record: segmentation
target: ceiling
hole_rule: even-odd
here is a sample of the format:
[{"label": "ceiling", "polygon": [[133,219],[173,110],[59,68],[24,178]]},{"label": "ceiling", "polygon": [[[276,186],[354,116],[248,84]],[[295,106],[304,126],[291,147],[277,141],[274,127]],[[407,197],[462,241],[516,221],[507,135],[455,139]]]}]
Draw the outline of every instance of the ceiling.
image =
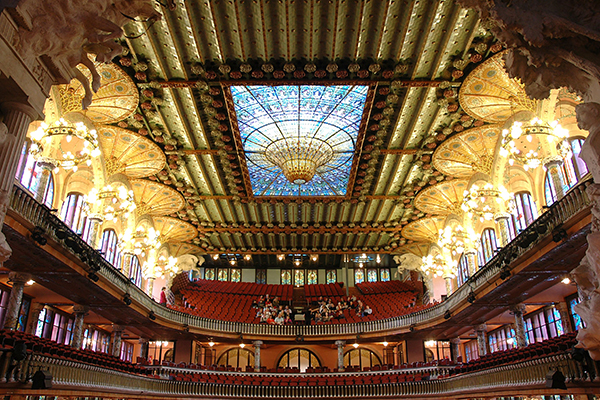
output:
[{"label": "ceiling", "polygon": [[[131,78],[139,91],[139,104],[132,116],[108,124],[115,133],[116,126],[145,136],[163,150],[168,164],[159,172],[145,168],[146,179],[165,184],[185,195],[185,207],[168,215],[193,224],[199,235],[188,241],[209,254],[222,253],[255,254],[264,263],[283,253],[321,254],[319,266],[339,264],[343,253],[394,253],[408,241],[399,234],[407,223],[433,216],[414,207],[415,197],[420,190],[454,177],[431,164],[431,153],[450,135],[483,123],[466,114],[458,105],[458,90],[465,76],[482,61],[502,49],[492,36],[480,27],[478,17],[473,10],[462,9],[452,1],[255,1],[178,1],[175,10],[161,9],[164,18],[155,23],[135,22],[126,26],[125,51],[116,62]],[[367,85],[369,89],[354,152],[347,189],[344,195],[322,196],[253,195],[230,89],[234,85]]]}]

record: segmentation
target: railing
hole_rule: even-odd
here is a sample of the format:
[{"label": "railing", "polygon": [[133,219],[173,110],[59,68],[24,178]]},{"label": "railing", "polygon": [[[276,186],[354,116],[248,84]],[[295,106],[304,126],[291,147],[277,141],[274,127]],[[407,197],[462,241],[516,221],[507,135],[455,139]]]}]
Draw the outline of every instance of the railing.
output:
[{"label": "railing", "polygon": [[[226,398],[341,398],[380,397],[457,395],[503,389],[513,389],[519,387],[544,387],[549,369],[559,369],[566,377],[568,382],[586,379],[579,364],[566,353],[542,358],[441,379],[410,382],[356,385],[324,386],[258,386],[176,381],[152,378],[115,371],[88,364],[58,359],[33,354],[25,363],[18,377],[22,382],[35,371],[39,369],[48,370],[52,376],[53,389],[62,391],[87,392],[95,390],[109,392],[114,394],[145,395],[181,396],[190,397],[194,396]],[[260,378],[263,374],[256,373],[252,375]]]},{"label": "railing", "polygon": [[[301,326],[283,326],[233,322],[208,319],[169,309],[158,304],[109,263],[95,250],[71,231],[71,236],[82,250],[79,255],[80,258],[93,259],[88,265],[88,270],[96,273],[109,281],[124,293],[130,293],[131,299],[174,327],[187,325],[190,329],[196,328],[205,331],[218,332],[256,336],[268,336],[272,335],[284,337],[343,335],[352,335],[402,329],[442,318],[447,310],[452,310],[464,302],[472,290],[477,290],[489,284],[503,268],[508,268],[511,262],[526,252],[547,236],[551,235],[553,230],[578,213],[589,207],[590,201],[584,189],[592,183],[590,179],[575,187],[564,197],[555,203],[535,221],[499,252],[484,266],[442,303],[421,311],[402,316],[375,321],[341,324]],[[63,241],[56,236],[57,231],[69,231],[68,227],[46,207],[40,204],[24,190],[15,185],[10,205],[11,210],[27,220],[32,224],[43,229],[47,235],[58,242]]]}]

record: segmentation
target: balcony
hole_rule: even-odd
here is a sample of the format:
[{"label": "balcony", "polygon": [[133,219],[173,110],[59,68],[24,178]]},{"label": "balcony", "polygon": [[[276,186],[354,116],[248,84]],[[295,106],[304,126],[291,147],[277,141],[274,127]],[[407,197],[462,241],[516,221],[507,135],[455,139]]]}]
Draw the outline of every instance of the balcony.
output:
[{"label": "balcony", "polygon": [[[585,237],[589,231],[590,201],[585,190],[591,183],[590,179],[575,187],[562,199],[554,204],[510,243],[502,249],[483,267],[445,301],[431,308],[405,316],[365,322],[329,325],[293,326],[264,325],[222,321],[203,318],[172,310],[158,304],[132,283],[85,242],[71,231],[51,210],[35,201],[25,190],[15,185],[7,219],[9,243],[20,252],[30,253],[31,242],[25,241],[20,248],[17,243],[38,227],[48,239],[48,246],[40,246],[42,251],[50,247],[56,250],[53,257],[59,259],[63,256],[62,262],[68,264],[81,275],[92,274],[100,278],[99,284],[104,287],[104,294],[92,293],[98,296],[111,294],[117,303],[121,303],[120,298],[128,292],[134,305],[125,311],[132,313],[137,312],[138,316],[148,322],[146,317],[151,311],[156,317],[153,325],[159,324],[163,329],[189,329],[189,333],[236,336],[242,335],[247,338],[273,336],[292,341],[299,336],[310,338],[333,336],[337,338],[353,338],[359,334],[364,337],[380,335],[384,333],[402,333],[411,331],[422,326],[432,326],[448,320],[448,312],[452,315],[468,306],[467,298],[471,292],[484,293],[494,283],[502,284],[501,274],[511,274],[524,258],[529,257],[534,248],[544,247],[551,250],[559,246],[552,241],[557,232],[570,227],[576,230],[573,236],[579,252],[572,252],[577,256],[585,245]],[[11,269],[31,272],[26,264],[9,260],[5,265]],[[38,265],[39,273],[57,273],[46,269],[56,265],[56,260]],[[106,317],[115,316],[108,309]],[[93,286],[84,278],[87,287]],[[30,259],[29,263],[36,263]]]}]

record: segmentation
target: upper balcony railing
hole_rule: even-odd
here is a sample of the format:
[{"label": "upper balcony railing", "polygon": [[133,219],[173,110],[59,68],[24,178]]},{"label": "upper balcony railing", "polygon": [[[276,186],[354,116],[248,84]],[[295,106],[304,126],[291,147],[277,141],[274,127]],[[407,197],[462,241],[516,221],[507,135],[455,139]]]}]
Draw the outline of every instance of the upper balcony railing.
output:
[{"label": "upper balcony railing", "polygon": [[551,234],[553,230],[590,206],[590,201],[585,190],[591,183],[590,179],[573,188],[567,195],[547,209],[542,215],[495,255],[490,261],[472,276],[445,301],[428,309],[402,316],[373,321],[343,324],[300,326],[285,326],[245,323],[208,319],[172,310],[158,304],[103,258],[100,254],[74,233],[48,208],[40,204],[28,193],[19,187],[15,186],[10,206],[11,210],[34,225],[44,230],[47,236],[58,242],[63,242],[55,233],[69,231],[69,238],[79,246],[78,258],[85,260],[89,272],[94,272],[109,281],[124,293],[129,293],[131,299],[173,327],[183,326],[204,331],[240,334],[251,336],[265,336],[296,337],[300,335],[305,337],[334,335],[338,336],[380,332],[407,328],[442,318],[447,310],[451,310],[465,302],[471,291],[475,291],[489,284],[501,271],[542,240]]},{"label": "upper balcony railing", "polygon": [[[356,385],[321,385],[313,386],[249,385],[193,382],[151,378],[102,368],[94,365],[37,355],[30,356],[21,369],[21,376],[16,377],[22,381],[26,380],[25,372],[40,369],[51,371],[53,390],[60,390],[63,394],[71,391],[82,392],[89,390],[109,392],[115,394],[122,394],[169,397],[254,398],[373,398],[409,396],[428,396],[435,397],[458,396],[468,393],[470,398],[473,394],[492,391],[501,393],[519,388],[532,388],[545,389],[546,377],[550,369],[559,370],[565,375],[567,382],[577,382],[587,378],[579,364],[571,358],[570,354],[565,353],[487,369],[475,372],[445,378],[408,382]],[[238,373],[233,374],[260,377],[267,374],[257,373]]]}]

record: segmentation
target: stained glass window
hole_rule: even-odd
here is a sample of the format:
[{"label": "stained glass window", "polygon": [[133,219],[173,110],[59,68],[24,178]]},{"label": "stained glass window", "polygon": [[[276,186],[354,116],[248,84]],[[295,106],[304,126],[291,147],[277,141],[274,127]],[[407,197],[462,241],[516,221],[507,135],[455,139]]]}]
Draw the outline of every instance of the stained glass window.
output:
[{"label": "stained glass window", "polygon": [[205,271],[205,279],[208,280],[214,280],[215,278],[215,269],[213,268],[207,268]]},{"label": "stained glass window", "polygon": [[369,269],[367,273],[367,278],[368,282],[377,282],[377,270],[375,269]]},{"label": "stained glass window", "polygon": [[307,273],[307,284],[317,284],[318,280],[317,270],[308,270]]},{"label": "stained glass window", "polygon": [[219,268],[218,271],[218,280],[221,281],[228,281],[228,269],[224,268]]},{"label": "stained glass window", "polygon": [[364,281],[364,270],[360,268],[359,269],[355,269],[355,284],[363,283]]},{"label": "stained glass window", "polygon": [[288,284],[288,285],[292,283],[291,278],[291,270],[282,270],[281,273],[281,284]]},{"label": "stained glass window", "polygon": [[326,272],[326,276],[327,284],[332,284],[337,282],[337,271],[335,270],[327,270]]},{"label": "stained glass window", "polygon": [[575,297],[569,301],[569,306],[573,320],[574,324],[574,328],[576,331],[578,330],[586,327],[586,325],[582,319],[580,315],[578,315],[574,309],[575,305],[579,304],[580,301],[578,297]]},{"label": "stained glass window", "polygon": [[304,270],[295,270],[294,273],[294,284],[298,286],[300,286],[304,285],[305,279],[305,275]]},{"label": "stained glass window", "polygon": [[390,270],[387,268],[382,268],[380,271],[380,273],[381,281],[384,282],[390,281]]},{"label": "stained glass window", "polygon": [[234,282],[240,282],[241,277],[241,273],[240,269],[231,269],[231,281]]},{"label": "stained glass window", "polygon": [[[231,92],[254,195],[294,195],[305,196],[328,195],[346,195],[351,166],[367,94],[368,86],[308,86],[231,86]],[[312,171],[301,176],[291,173],[294,168]],[[286,156],[290,154],[297,154],[298,160]]]},{"label": "stained glass window", "polygon": [[255,282],[258,284],[266,284],[266,270],[264,269],[256,269],[255,276]]}]

